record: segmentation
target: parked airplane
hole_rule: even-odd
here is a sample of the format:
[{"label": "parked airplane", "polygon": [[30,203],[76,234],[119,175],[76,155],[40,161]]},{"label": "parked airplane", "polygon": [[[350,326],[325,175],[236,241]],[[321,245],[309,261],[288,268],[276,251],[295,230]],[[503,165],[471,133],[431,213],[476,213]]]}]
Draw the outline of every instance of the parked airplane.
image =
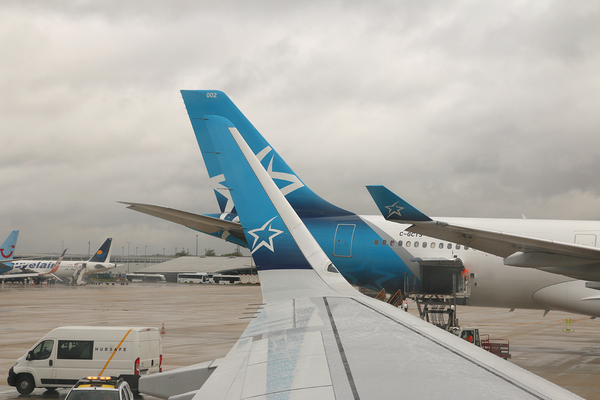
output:
[{"label": "parked airplane", "polygon": [[[379,290],[383,287],[389,294],[404,288],[406,281],[416,277],[420,283],[426,281],[448,287],[447,274],[441,274],[443,282],[438,282],[434,277],[445,269],[464,265],[470,274],[470,296],[467,300],[467,305],[548,310],[553,309],[600,317],[600,277],[594,265],[577,268],[577,275],[572,274],[574,269],[565,264],[568,260],[558,255],[550,257],[538,252],[535,261],[549,267],[544,270],[503,265],[502,259],[492,254],[474,250],[477,246],[465,244],[455,236],[426,237],[424,233],[405,232],[397,223],[385,220],[380,216],[360,216],[328,203],[308,188],[225,94],[218,91],[181,91],[221,212],[216,214],[199,215],[160,206],[126,202],[131,209],[181,224],[198,231],[250,248],[238,216],[237,205],[233,200],[225,165],[238,163],[240,158],[216,151],[207,130],[207,118],[212,115],[224,117],[234,124],[325,252],[348,281],[353,284]],[[600,227],[600,221],[553,221],[539,220],[463,219],[460,225],[481,226],[489,230],[508,232],[545,241],[571,242],[571,262],[576,258],[590,259],[582,254],[593,250]],[[484,246],[480,250],[489,251],[492,246]]]},{"label": "parked airplane", "polygon": [[162,398],[180,399],[365,399],[369,398],[520,399],[567,399],[580,397],[393,306],[360,294],[343,278],[307,227],[288,202],[234,125],[226,119],[210,115],[204,121],[216,152],[222,155],[235,154],[237,162],[222,164],[234,202],[255,262],[259,269],[263,301],[241,337],[225,358],[139,378],[140,392]]},{"label": "parked airplane", "polygon": [[19,232],[18,230],[13,230],[2,244],[0,247],[0,275],[12,270],[13,267],[10,261],[13,260],[14,254]]},{"label": "parked airplane", "polygon": [[22,260],[12,261],[13,269],[6,274],[0,277],[0,279],[18,279],[23,278],[44,279],[53,277],[62,281],[67,280],[73,283],[80,283],[84,275],[94,273],[101,272],[113,268],[117,265],[110,262],[112,238],[108,238],[89,260],[85,261],[63,261],[57,269],[57,261],[47,260]]}]

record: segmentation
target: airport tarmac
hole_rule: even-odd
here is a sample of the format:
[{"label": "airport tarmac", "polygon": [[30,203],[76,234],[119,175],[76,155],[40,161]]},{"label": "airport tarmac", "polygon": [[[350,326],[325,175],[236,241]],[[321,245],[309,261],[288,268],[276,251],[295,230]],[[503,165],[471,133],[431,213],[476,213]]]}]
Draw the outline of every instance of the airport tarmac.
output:
[{"label": "airport tarmac", "polygon": [[[38,388],[30,395],[20,396],[14,387],[7,386],[5,379],[15,360],[23,355],[44,335],[57,326],[74,325],[119,326],[164,326],[163,345],[163,370],[169,370],[225,356],[248,324],[251,306],[262,301],[260,286],[222,285],[188,285],[169,283],[131,283],[127,285],[90,285],[81,287],[7,284],[0,286],[0,399],[63,399],[68,391],[64,388],[52,393]],[[509,339],[512,357],[510,361],[543,377],[587,399],[600,399],[600,346],[598,342],[600,321],[577,315],[551,311],[545,318],[540,310],[516,310],[470,307],[458,307],[458,316],[462,325],[480,328],[481,333],[497,338]],[[572,318],[571,332],[564,331],[566,318]],[[410,303],[409,311],[416,314],[416,308]],[[432,373],[443,367],[435,365]],[[155,399],[144,394],[143,399]]]}]

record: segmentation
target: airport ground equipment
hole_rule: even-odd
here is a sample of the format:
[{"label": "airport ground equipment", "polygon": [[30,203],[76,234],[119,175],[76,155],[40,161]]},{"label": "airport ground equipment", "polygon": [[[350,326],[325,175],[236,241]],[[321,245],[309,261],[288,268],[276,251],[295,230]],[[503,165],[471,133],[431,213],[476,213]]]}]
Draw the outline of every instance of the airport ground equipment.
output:
[{"label": "airport ground equipment", "polygon": [[127,274],[126,275],[126,280],[132,282],[166,282],[166,277],[162,274],[155,274],[149,273],[151,274],[137,273],[129,273]]},{"label": "airport ground equipment", "polygon": [[52,388],[71,387],[84,376],[116,376],[127,381],[132,390],[137,391],[140,376],[162,372],[162,341],[158,327],[109,327],[87,326],[67,326],[54,329],[39,340],[26,354],[19,358],[9,372],[7,381],[10,386],[15,386],[21,395],[30,393],[36,388]]},{"label": "airport ground equipment", "polygon": [[228,284],[241,283],[240,275],[232,274],[209,273],[199,272],[192,272],[188,273],[182,273],[178,274],[177,279],[177,283],[206,284]]},{"label": "airport ground equipment", "polygon": [[65,398],[65,400],[86,400],[99,399],[122,400],[132,400],[134,397],[129,385],[124,379],[115,377],[105,376],[98,377],[94,376],[90,376],[78,381],[69,392]]},{"label": "airport ground equipment", "polygon": [[486,350],[502,358],[507,359],[511,358],[509,343],[509,339],[491,339],[488,334],[484,334],[486,335],[481,335],[481,347]]},{"label": "airport ground equipment", "polygon": [[72,279],[72,284],[75,285],[80,285],[85,284],[84,279],[84,277],[87,271],[87,263],[83,263],[81,267],[75,271],[75,272]]},{"label": "airport ground equipment", "polygon": [[449,331],[457,336],[502,358],[506,359],[511,358],[508,339],[493,339],[487,334],[480,335],[478,328],[466,327],[452,327]]},{"label": "airport ground equipment", "polygon": [[404,294],[415,301],[421,318],[446,330],[458,326],[458,319],[456,313],[456,306],[466,304],[470,294],[470,285],[468,272],[460,258],[448,259],[429,259],[417,258],[413,260],[419,263],[419,280],[416,276],[404,275]]}]

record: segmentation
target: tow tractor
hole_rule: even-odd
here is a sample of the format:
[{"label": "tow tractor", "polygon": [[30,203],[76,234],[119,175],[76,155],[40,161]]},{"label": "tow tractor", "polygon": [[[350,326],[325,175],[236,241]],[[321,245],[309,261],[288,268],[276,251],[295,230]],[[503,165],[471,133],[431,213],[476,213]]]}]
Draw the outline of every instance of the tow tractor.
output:
[{"label": "tow tractor", "polygon": [[478,328],[451,327],[449,331],[457,336],[506,360],[511,358],[508,339],[491,339],[488,334],[480,335]]}]

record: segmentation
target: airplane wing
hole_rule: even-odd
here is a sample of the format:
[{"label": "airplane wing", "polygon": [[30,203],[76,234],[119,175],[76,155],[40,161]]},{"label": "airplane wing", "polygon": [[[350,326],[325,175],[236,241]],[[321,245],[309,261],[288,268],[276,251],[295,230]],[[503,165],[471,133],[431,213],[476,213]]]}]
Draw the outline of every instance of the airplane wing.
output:
[{"label": "airplane wing", "polygon": [[16,273],[6,274],[0,275],[0,280],[18,279],[32,277],[39,277],[41,273],[37,273],[34,272],[30,273]]},{"label": "airplane wing", "polygon": [[180,224],[195,230],[212,235],[217,235],[224,239],[229,235],[245,242],[245,237],[241,225],[237,222],[229,221],[209,216],[196,214],[167,207],[147,204],[126,202],[119,203],[130,205],[126,208]]},{"label": "airplane wing", "polygon": [[[345,281],[277,187],[231,122],[217,116],[205,116],[216,151],[235,151],[242,154],[246,161],[235,165],[223,164],[224,168],[236,168],[236,178],[230,182],[238,214],[246,230],[260,278],[264,301],[239,340],[225,358],[185,368],[142,377],[139,386],[141,392],[172,400],[195,399],[318,399],[421,398],[470,399],[475,398],[518,399],[580,398],[571,393],[459,338],[388,304],[362,295]],[[252,195],[243,198],[242,193]]]},{"label": "airplane wing", "polygon": [[600,272],[597,267],[600,262],[600,249],[593,247],[515,234],[507,232],[490,230],[433,220],[383,186],[366,186],[383,216],[386,220],[413,225],[407,231],[431,237],[464,245],[504,258],[504,265],[523,267],[536,268],[573,277],[577,279],[592,280],[600,280]]}]

